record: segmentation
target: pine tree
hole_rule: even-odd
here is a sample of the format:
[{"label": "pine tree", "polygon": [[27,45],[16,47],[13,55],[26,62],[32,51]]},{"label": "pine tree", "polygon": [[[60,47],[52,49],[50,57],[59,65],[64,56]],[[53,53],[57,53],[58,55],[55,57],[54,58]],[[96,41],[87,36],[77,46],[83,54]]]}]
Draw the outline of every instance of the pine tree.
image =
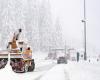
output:
[{"label": "pine tree", "polygon": [[52,41],[51,43],[52,37],[52,33],[53,29],[51,16],[50,5],[48,1],[49,0],[43,0],[39,8],[40,12],[38,13],[40,14],[39,17],[39,30],[40,44],[40,50],[43,51],[48,51],[50,46],[52,46]]}]

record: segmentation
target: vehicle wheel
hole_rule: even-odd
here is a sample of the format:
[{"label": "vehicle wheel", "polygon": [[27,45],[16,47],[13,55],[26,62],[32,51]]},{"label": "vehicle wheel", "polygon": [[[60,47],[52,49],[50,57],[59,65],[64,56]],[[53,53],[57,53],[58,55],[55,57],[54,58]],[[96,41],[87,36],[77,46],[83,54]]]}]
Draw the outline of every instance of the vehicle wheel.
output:
[{"label": "vehicle wheel", "polygon": [[28,65],[26,63],[24,67],[24,72],[28,72]]},{"label": "vehicle wheel", "polygon": [[5,68],[5,67],[7,63],[7,59],[0,59],[0,69]]},{"label": "vehicle wheel", "polygon": [[28,71],[30,72],[34,71],[35,67],[35,64],[33,59],[31,62],[31,66],[28,67]]}]

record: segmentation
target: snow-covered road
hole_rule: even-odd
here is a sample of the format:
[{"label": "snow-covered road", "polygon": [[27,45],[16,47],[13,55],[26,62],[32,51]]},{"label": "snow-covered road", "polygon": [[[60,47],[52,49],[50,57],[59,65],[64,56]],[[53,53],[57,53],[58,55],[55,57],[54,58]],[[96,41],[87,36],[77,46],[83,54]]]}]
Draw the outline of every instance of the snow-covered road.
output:
[{"label": "snow-covered road", "polygon": [[3,69],[0,70],[0,80],[100,80],[100,62],[92,62],[94,63],[85,62],[81,61],[83,62],[72,62],[68,61],[68,64],[56,64],[56,62],[52,60],[48,60],[40,59],[41,60],[36,60],[36,67],[34,72],[20,73],[16,73],[12,71],[11,66],[9,66],[9,64]]},{"label": "snow-covered road", "polygon": [[34,72],[21,73],[17,73],[13,72],[10,65],[8,63],[5,68],[0,70],[0,76],[1,74],[0,79],[3,80],[39,80],[40,76],[41,77],[49,70],[54,66],[56,65],[53,61],[49,60],[41,60],[41,62],[40,60],[38,64],[36,64],[36,67]]},{"label": "snow-covered road", "polygon": [[47,74],[43,76],[39,79],[42,80],[100,80],[100,62],[88,63],[90,62],[82,62],[84,61],[80,62],[76,63],[78,62],[70,62],[70,60],[68,64],[60,64],[59,66],[59,64],[55,66],[50,70],[46,73]]},{"label": "snow-covered road", "polygon": [[69,77],[67,71],[65,69],[65,65],[64,64],[60,64],[53,67],[53,68],[46,73],[47,74],[40,78],[42,79],[39,80],[69,80]]}]

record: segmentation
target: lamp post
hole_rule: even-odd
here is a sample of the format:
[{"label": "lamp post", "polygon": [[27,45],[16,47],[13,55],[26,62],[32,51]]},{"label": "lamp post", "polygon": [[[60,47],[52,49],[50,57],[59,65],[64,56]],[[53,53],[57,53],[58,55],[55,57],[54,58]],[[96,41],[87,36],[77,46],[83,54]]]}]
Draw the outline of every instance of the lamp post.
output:
[{"label": "lamp post", "polygon": [[86,1],[84,0],[84,19],[82,21],[84,24],[84,60],[87,60],[87,51],[86,38]]}]

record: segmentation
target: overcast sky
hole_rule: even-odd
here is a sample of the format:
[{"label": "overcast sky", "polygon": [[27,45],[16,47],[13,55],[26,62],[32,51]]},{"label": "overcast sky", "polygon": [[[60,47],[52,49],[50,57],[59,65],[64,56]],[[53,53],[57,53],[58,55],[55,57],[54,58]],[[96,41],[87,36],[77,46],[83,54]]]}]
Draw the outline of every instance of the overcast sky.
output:
[{"label": "overcast sky", "polygon": [[[57,17],[58,16],[59,16],[61,20],[60,19],[63,31],[63,35],[66,40],[66,43],[69,45],[71,45],[75,47],[78,46],[81,48],[83,46],[82,42],[83,44],[83,28],[84,30],[83,26],[84,27],[82,22],[81,21],[83,18],[83,0],[50,0],[51,4],[51,9],[53,13],[53,15]],[[86,9],[87,25],[87,46],[93,50],[95,52],[100,52],[100,36],[99,38],[100,30],[100,23],[99,25],[100,21],[100,0],[86,0]]]}]

